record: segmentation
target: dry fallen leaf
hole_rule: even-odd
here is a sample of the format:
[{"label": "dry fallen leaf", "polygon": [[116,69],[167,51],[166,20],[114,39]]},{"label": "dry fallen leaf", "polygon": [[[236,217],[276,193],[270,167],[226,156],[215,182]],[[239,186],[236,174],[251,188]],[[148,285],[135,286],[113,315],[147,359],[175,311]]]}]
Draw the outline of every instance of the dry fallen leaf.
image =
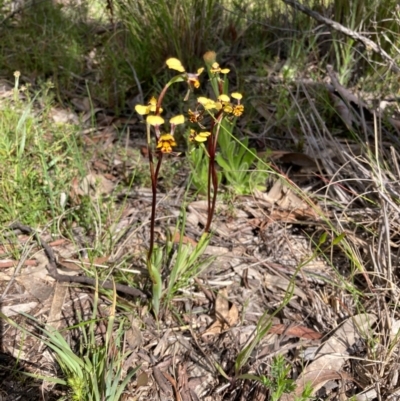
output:
[{"label": "dry fallen leaf", "polygon": [[285,184],[283,180],[277,179],[274,184],[268,193],[268,198],[281,208],[287,210],[296,209],[300,209],[304,210],[309,208],[309,205],[305,202],[299,197]]},{"label": "dry fallen leaf", "polygon": [[21,274],[17,279],[18,282],[23,285],[26,290],[39,301],[42,302],[49,298],[53,291],[53,285],[49,285],[49,283],[40,278],[37,278],[32,275]]},{"label": "dry fallen leaf", "polygon": [[149,380],[149,378],[146,372],[141,372],[137,378],[137,387],[146,386],[148,384]]},{"label": "dry fallen leaf", "polygon": [[217,320],[201,335],[204,337],[217,335],[235,325],[238,321],[239,317],[239,313],[237,308],[234,303],[230,309],[229,307],[228,296],[226,287],[225,289],[220,290],[217,296],[215,303],[215,313]]},{"label": "dry fallen leaf", "polygon": [[77,115],[67,109],[57,108],[53,107],[50,111],[50,116],[56,124],[77,124],[79,123],[79,119]]},{"label": "dry fallen leaf", "polygon": [[108,256],[104,256],[106,257],[100,257],[92,259],[86,258],[82,258],[78,260],[75,260],[71,258],[68,258],[68,259],[60,257],[58,261],[59,264],[64,267],[71,270],[82,270],[82,268],[92,267],[95,266],[100,267],[104,265],[108,261],[110,257]]},{"label": "dry fallen leaf", "polygon": [[158,367],[153,367],[153,377],[163,393],[168,396],[172,396],[172,386]]},{"label": "dry fallen leaf", "polygon": [[107,179],[104,175],[90,173],[79,182],[77,178],[74,178],[71,184],[70,196],[75,202],[79,202],[79,196],[88,195],[92,198],[97,199],[100,195],[109,194],[114,190],[115,185],[112,181]]},{"label": "dry fallen leaf", "polygon": [[[1,261],[0,262],[0,269],[5,268],[13,267],[17,266],[20,262],[19,261],[7,260],[3,260]],[[37,261],[35,260],[30,260],[26,259],[28,260],[24,260],[22,264],[24,266],[35,266],[37,265]]]},{"label": "dry fallen leaf", "polygon": [[21,272],[16,278],[17,282],[23,285],[26,290],[37,299],[42,302],[46,300],[50,296],[53,291],[53,283],[54,279],[49,276],[47,266],[48,260],[43,251],[35,253],[35,257],[37,261],[37,266],[28,266],[24,268]]},{"label": "dry fallen leaf", "polygon": [[125,334],[126,340],[130,349],[134,350],[140,346],[142,344],[143,340],[142,334],[139,328],[140,326],[138,321],[132,317],[129,318],[131,324],[129,329],[127,330]]},{"label": "dry fallen leaf", "polygon": [[315,159],[303,153],[297,152],[277,151],[273,151],[270,155],[270,159],[274,161],[279,161],[283,163],[290,164],[301,167],[313,168],[317,170],[318,165]]},{"label": "dry fallen leaf", "polygon": [[183,244],[190,244],[194,246],[194,248],[197,244],[197,242],[193,239],[185,235],[181,237],[181,233],[178,231],[177,231],[175,225],[174,227],[170,227],[170,232],[172,235],[172,242],[177,244],[180,243],[181,239]]},{"label": "dry fallen leaf", "polygon": [[283,324],[276,324],[278,325],[273,325],[269,331],[270,334],[283,334],[283,333],[287,336],[291,336],[296,337],[313,340],[317,340],[321,338],[322,334],[304,326],[297,325],[291,326],[287,326]]},{"label": "dry fallen leaf", "polygon": [[9,317],[16,315],[17,315],[22,312],[27,313],[28,313],[38,305],[38,303],[36,302],[29,302],[29,303],[6,306],[1,307],[0,310],[3,314]]},{"label": "dry fallen leaf", "polygon": [[[266,273],[264,275],[264,284],[266,288],[274,288],[272,287],[278,288],[286,292],[290,284],[290,280],[289,280],[284,277],[276,275],[273,275]],[[294,295],[298,296],[305,301],[306,300],[308,299],[307,295],[299,288],[296,285],[294,288]]]},{"label": "dry fallen leaf", "polygon": [[346,320],[322,346],[316,353],[314,361],[307,366],[296,381],[296,388],[295,393],[283,396],[282,401],[294,401],[295,396],[300,396],[303,392],[305,383],[310,383],[313,389],[313,394],[319,390],[325,383],[333,378],[338,379],[342,378],[347,379],[353,379],[340,370],[349,356],[349,348],[375,323],[377,316],[370,314],[360,314]]}]

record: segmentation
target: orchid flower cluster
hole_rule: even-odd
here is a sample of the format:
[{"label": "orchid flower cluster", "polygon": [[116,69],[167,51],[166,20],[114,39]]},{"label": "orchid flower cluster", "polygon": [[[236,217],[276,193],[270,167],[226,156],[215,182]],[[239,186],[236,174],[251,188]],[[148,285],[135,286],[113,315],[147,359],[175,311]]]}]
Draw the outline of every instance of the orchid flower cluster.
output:
[{"label": "orchid flower cluster", "polygon": [[[186,71],[181,62],[176,58],[171,58],[166,61],[168,68],[178,71],[180,74],[172,79],[162,91],[158,100],[154,97],[151,98],[147,105],[136,105],[135,110],[140,115],[147,115],[146,120],[146,124],[153,127],[157,143],[156,149],[162,153],[171,153],[177,144],[174,137],[174,134],[176,126],[185,122],[185,117],[181,115],[174,116],[169,120],[170,124],[170,129],[168,133],[162,133],[161,128],[165,122],[164,118],[161,115],[163,111],[161,103],[166,92],[170,85],[176,82],[186,81],[189,87],[186,95],[184,101],[188,100],[190,93],[201,86],[199,78],[205,68],[199,68],[196,73],[190,73]],[[222,115],[226,115],[234,117],[240,117],[243,113],[245,107],[241,103],[242,95],[238,92],[234,92],[230,95],[224,94],[222,89],[224,80],[220,78],[220,74],[225,76],[231,71],[227,68],[221,68],[217,62],[213,61],[209,68],[209,72],[211,79],[216,78],[220,89],[220,93],[216,100],[201,96],[197,98],[197,104],[195,110],[188,109],[188,119],[190,123],[197,124],[200,129],[206,128],[200,123],[206,112],[214,118],[219,120]],[[211,131],[198,131],[191,128],[188,138],[190,142],[205,142],[211,135]],[[207,52],[204,59],[215,59],[216,56],[214,52]],[[230,102],[232,97],[235,102]]]}]

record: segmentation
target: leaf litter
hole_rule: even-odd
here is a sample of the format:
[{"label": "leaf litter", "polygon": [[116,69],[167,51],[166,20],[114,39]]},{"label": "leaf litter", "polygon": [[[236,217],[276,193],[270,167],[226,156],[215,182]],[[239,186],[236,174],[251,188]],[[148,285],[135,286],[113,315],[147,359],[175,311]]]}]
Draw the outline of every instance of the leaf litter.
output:
[{"label": "leaf litter", "polygon": [[[399,243],[399,156],[396,144],[382,144],[379,149],[374,147],[374,132],[366,149],[354,141],[333,135],[321,118],[312,99],[312,89],[301,83],[303,98],[293,89],[293,104],[299,108],[298,120],[304,134],[304,152],[279,149],[270,157],[276,172],[269,190],[235,198],[231,208],[221,201],[217,205],[218,215],[214,223],[215,233],[207,253],[216,257],[213,263],[174,298],[173,309],[164,311],[159,327],[144,304],[139,305],[127,296],[124,301],[134,313],[128,319],[126,343],[134,352],[125,365],[126,369],[140,365],[140,371],[127,388],[127,399],[225,400],[268,399],[269,390],[242,380],[235,380],[235,361],[240,351],[254,339],[259,320],[267,311],[271,317],[271,327],[251,353],[242,373],[269,374],[274,355],[282,354],[292,366],[292,373],[297,387],[294,393],[285,395],[287,401],[300,395],[306,382],[312,382],[317,398],[338,399],[343,394],[357,394],[358,401],[379,396],[376,389],[371,390],[377,376],[386,381],[388,390],[394,394],[399,388],[398,378],[390,367],[389,361],[397,364],[398,312],[387,305],[397,302],[398,290],[397,266]],[[148,275],[141,265],[149,234],[148,220],[151,204],[148,188],[138,186],[125,191],[116,184],[136,166],[127,166],[122,155],[127,143],[119,145],[114,132],[108,131],[100,153],[105,136],[100,132],[87,135],[87,144],[97,151],[92,173],[70,185],[71,196],[77,205],[85,195],[95,201],[107,197],[119,206],[124,202],[122,212],[108,227],[114,242],[111,252],[92,259],[82,256],[96,239],[96,233],[53,244],[62,274],[84,274],[85,269],[93,268],[111,273],[116,270],[132,275],[134,283],[144,284]],[[83,317],[90,318],[93,294],[90,288],[77,288],[55,281],[49,276],[42,250],[36,243],[19,259],[13,259],[7,248],[11,246],[22,249],[33,241],[21,234],[2,243],[3,259],[14,263],[0,269],[1,311],[23,322],[20,311],[27,312],[60,329],[76,324],[79,309]],[[41,345],[4,324],[1,352],[19,360],[27,371],[48,372],[47,366],[56,366],[50,355],[41,353]],[[338,85],[332,71],[328,71],[333,86],[332,103],[346,128],[365,130],[371,136],[371,129],[359,114],[354,114],[352,103],[372,111],[367,103]],[[167,240],[166,231],[173,231],[181,206],[183,180],[177,175],[174,186],[159,197],[160,221],[158,231],[160,244]],[[174,242],[195,243],[206,220],[206,202],[200,198],[187,205],[187,226],[184,235],[174,233]],[[292,281],[296,284],[288,304],[274,317],[274,312],[283,301]],[[261,117],[275,124],[274,111],[262,112]],[[141,148],[141,139],[129,137],[129,147]],[[308,116],[299,104],[308,100]],[[52,245],[54,240],[45,230],[45,239]],[[101,308],[107,309],[108,299],[103,296]],[[14,384],[11,379],[6,389],[10,390]],[[36,262],[33,266],[27,266],[27,260]],[[375,347],[368,344],[372,338],[376,343]],[[139,156],[139,164],[147,161]]]}]

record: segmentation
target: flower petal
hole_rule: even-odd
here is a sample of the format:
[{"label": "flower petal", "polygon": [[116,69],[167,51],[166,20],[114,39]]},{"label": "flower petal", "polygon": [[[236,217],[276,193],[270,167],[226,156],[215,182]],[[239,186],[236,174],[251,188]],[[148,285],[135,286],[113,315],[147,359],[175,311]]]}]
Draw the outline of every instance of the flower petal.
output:
[{"label": "flower petal", "polygon": [[242,97],[243,97],[241,93],[237,92],[233,92],[231,95],[231,97],[238,100],[242,99]]},{"label": "flower petal", "polygon": [[182,115],[178,115],[176,116],[175,116],[170,119],[170,123],[176,125],[183,124],[185,120],[184,116]]},{"label": "flower petal", "polygon": [[185,72],[185,69],[182,64],[180,60],[176,58],[169,58],[166,62],[168,68],[181,72]]},{"label": "flower petal", "polygon": [[204,109],[206,110],[210,110],[214,109],[219,110],[221,109],[221,104],[218,102],[211,101],[203,105]]},{"label": "flower petal", "polygon": [[168,141],[172,143],[175,143],[175,139],[174,138],[171,134],[167,133],[162,135],[161,134],[160,141]]},{"label": "flower petal", "polygon": [[141,105],[139,104],[135,106],[135,111],[140,115],[144,115],[148,114],[150,110],[149,111],[149,106]]},{"label": "flower petal", "polygon": [[210,102],[212,102],[212,100],[208,98],[204,97],[198,97],[197,99],[198,103],[202,104],[202,105],[206,104]]},{"label": "flower petal", "polygon": [[164,119],[160,116],[153,115],[149,115],[146,120],[148,124],[155,126],[160,125],[164,123]]},{"label": "flower petal", "polygon": [[240,104],[241,105],[236,105],[233,109],[233,114],[238,117],[242,115],[244,111],[244,106]]},{"label": "flower petal", "polygon": [[229,96],[228,96],[224,94],[223,94],[219,96],[218,99],[219,100],[222,102],[230,102],[230,100]]},{"label": "flower petal", "polygon": [[207,139],[211,134],[210,132],[201,132],[199,133],[195,136],[194,140],[198,142],[205,142]]},{"label": "flower petal", "polygon": [[223,109],[225,113],[229,113],[229,114],[233,112],[233,108],[231,104],[226,104],[228,105],[225,105]]},{"label": "flower petal", "polygon": [[157,148],[158,150],[159,148],[162,153],[171,153],[172,151],[172,147],[174,147],[177,145],[174,138],[171,134],[164,134],[162,135],[161,135],[157,144]]},{"label": "flower petal", "polygon": [[218,63],[216,62],[214,62],[211,67],[210,70],[211,73],[215,74],[220,72],[221,70],[221,69]]},{"label": "flower petal", "polygon": [[153,96],[152,96],[149,101],[149,105],[151,105],[155,106],[157,103],[157,98]]}]

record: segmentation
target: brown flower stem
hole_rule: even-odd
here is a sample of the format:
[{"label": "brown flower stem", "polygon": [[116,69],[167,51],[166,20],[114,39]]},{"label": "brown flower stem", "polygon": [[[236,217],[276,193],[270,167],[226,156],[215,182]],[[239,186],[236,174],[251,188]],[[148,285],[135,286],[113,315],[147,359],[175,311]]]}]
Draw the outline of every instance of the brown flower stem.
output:
[{"label": "brown flower stem", "polygon": [[[162,158],[163,154],[160,152],[158,155],[158,159],[156,168],[154,171],[154,165],[153,154],[149,145],[148,147],[149,163],[151,179],[152,195],[151,219],[150,224],[150,242],[148,254],[147,259],[148,266],[150,268],[151,259],[154,247],[155,220],[156,215],[157,193],[157,182],[158,176],[162,162]],[[150,276],[152,276],[150,271],[151,269],[149,269]]]},{"label": "brown flower stem", "polygon": [[[151,146],[150,134],[148,130],[148,147],[149,163],[151,179],[152,195],[151,222],[150,220],[150,243],[147,258],[148,269],[151,277],[151,259],[154,247],[154,240],[155,220],[156,214],[157,192],[157,181],[162,162],[162,158],[163,154],[160,152],[158,152],[158,160],[157,165],[154,171],[154,164],[153,155]],[[159,115],[162,102],[165,95],[170,85],[168,84],[164,86],[164,87],[159,96],[157,101],[155,115]],[[152,280],[154,282],[153,277]]]},{"label": "brown flower stem", "polygon": [[161,152],[159,152],[157,156],[158,157],[158,161],[155,173],[155,178],[157,183],[159,173],[161,166],[163,157],[163,153]]},{"label": "brown flower stem", "polygon": [[209,160],[208,169],[208,175],[207,198],[207,221],[206,226],[204,231],[209,234],[213,214],[212,212],[211,191],[211,187],[213,180],[212,178],[213,174],[213,168],[215,161],[215,152],[216,146],[214,142],[215,138],[213,134],[214,129],[215,125],[214,121],[212,121],[211,130],[211,135],[207,143],[207,148]]},{"label": "brown flower stem", "polygon": [[207,221],[206,226],[204,231],[207,232],[209,231],[210,225],[211,204],[211,163],[209,163],[208,170],[208,175],[207,194]]},{"label": "brown flower stem", "polygon": [[209,225],[209,230],[208,228],[207,233],[209,232],[212,220],[214,215],[217,197],[218,191],[218,177],[216,171],[215,165],[215,161],[214,159],[211,165],[212,166],[211,170],[211,174],[213,190],[213,195],[211,209],[210,213],[210,217],[208,225]]},{"label": "brown flower stem", "polygon": [[[152,206],[151,210],[150,233],[150,243],[148,252],[147,259],[148,266],[150,266],[152,253],[153,253],[154,243],[154,236],[155,216],[156,206],[157,186],[157,182],[154,167],[153,155],[150,146],[148,146],[149,165],[150,171],[151,180],[152,194]],[[149,270],[150,273],[150,267]]]},{"label": "brown flower stem", "polygon": [[159,115],[160,114],[159,111],[160,108],[164,97],[170,85],[171,84],[166,84],[168,85],[165,85],[160,94],[157,101],[155,115]]},{"label": "brown flower stem", "polygon": [[[218,178],[216,170],[215,163],[216,150],[220,125],[223,115],[220,111],[215,120],[212,121],[211,132],[212,134],[208,142],[209,165],[208,174],[208,191],[207,195],[208,205],[208,212],[207,221],[205,229],[206,234],[210,232],[211,224],[214,215],[217,197],[218,189]],[[212,199],[211,198],[211,185],[213,190]]]},{"label": "brown flower stem", "polygon": [[222,79],[219,79],[218,81],[218,85],[219,95],[223,94],[223,83]]}]

